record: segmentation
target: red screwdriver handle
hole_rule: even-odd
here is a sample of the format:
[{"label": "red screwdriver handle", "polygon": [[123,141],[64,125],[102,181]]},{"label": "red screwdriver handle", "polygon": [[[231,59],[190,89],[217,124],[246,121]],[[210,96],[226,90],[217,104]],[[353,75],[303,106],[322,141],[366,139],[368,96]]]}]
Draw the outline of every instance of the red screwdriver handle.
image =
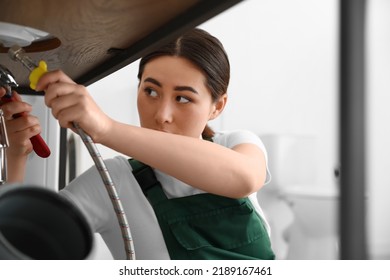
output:
[{"label": "red screwdriver handle", "polygon": [[[40,134],[39,134],[30,138],[34,150],[37,155],[43,158],[45,158],[49,157],[51,152],[50,149],[46,143],[43,139]],[[12,95],[11,97],[5,96],[1,97],[0,105],[6,103],[16,101],[16,98]],[[17,118],[26,115],[25,111],[24,113],[14,115],[14,118]]]},{"label": "red screwdriver handle", "polygon": [[39,134],[30,138],[31,144],[32,142],[33,148],[34,150],[37,155],[43,158],[45,158],[49,157],[51,152],[50,149],[46,143],[43,139],[40,134]]}]

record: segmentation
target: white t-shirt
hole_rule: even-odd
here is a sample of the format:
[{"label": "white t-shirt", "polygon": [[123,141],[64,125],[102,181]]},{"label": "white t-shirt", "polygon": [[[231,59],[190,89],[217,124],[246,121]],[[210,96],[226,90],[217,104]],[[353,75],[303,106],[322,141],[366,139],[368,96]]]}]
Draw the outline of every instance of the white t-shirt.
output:
[{"label": "white t-shirt", "polygon": [[[135,248],[136,258],[140,260],[170,259],[158,222],[153,210],[132,173],[132,168],[125,157],[119,156],[112,159],[104,160],[121,201],[128,220]],[[74,180],[64,189],[59,192],[75,203],[85,215],[94,232],[100,233],[115,259],[126,259],[123,239],[113,207],[97,169],[93,166]],[[263,150],[267,161],[267,154],[264,146],[259,137],[248,131],[241,130],[229,132],[217,132],[213,138],[213,142],[229,148],[233,147],[241,143],[250,143],[255,144]],[[160,171],[155,169],[156,176],[162,185],[164,191],[169,198],[182,197],[204,192],[188,185]],[[254,193],[249,197],[256,210],[263,219],[269,233],[269,227],[257,199],[258,194]],[[267,167],[267,178],[266,183],[268,183],[270,176]]]}]

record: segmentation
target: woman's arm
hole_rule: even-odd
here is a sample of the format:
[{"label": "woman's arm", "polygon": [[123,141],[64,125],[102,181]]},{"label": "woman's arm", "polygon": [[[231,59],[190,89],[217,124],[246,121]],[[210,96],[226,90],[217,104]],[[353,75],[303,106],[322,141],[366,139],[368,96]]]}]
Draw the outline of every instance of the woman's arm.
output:
[{"label": "woman's arm", "polygon": [[101,140],[101,143],[117,151],[135,158],[176,178],[192,186],[208,192],[234,198],[244,197],[256,191],[264,184],[266,176],[266,167],[264,154],[260,148],[253,144],[240,144],[230,149],[208,141],[185,136],[176,135],[128,125],[117,122],[113,122],[109,130]]},{"label": "woman's arm", "polygon": [[52,110],[53,115],[59,120],[61,126],[72,128],[72,122],[77,122],[84,131],[91,136],[96,143],[102,144],[119,152],[135,158],[192,186],[208,192],[229,197],[244,197],[256,191],[263,185],[266,175],[265,161],[263,152],[254,144],[241,144],[231,149],[203,140],[185,136],[176,135],[120,123],[113,120],[103,113],[90,96],[85,87],[76,84],[61,71],[53,71],[42,76],[37,86],[37,90],[46,90],[45,102]]}]

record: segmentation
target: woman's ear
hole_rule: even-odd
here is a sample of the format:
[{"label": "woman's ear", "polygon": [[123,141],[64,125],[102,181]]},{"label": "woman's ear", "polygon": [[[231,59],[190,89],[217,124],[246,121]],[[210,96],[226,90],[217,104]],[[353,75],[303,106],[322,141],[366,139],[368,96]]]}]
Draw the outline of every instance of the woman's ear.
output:
[{"label": "woman's ear", "polygon": [[213,111],[211,112],[210,119],[208,120],[212,120],[219,116],[221,114],[225,107],[227,102],[227,95],[225,92],[224,94],[220,96],[218,100],[213,104]]}]

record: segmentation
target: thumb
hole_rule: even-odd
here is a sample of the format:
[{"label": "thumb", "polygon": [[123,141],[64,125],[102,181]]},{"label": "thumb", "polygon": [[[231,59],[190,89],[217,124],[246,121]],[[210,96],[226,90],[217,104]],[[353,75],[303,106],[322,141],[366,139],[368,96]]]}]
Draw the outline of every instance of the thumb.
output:
[{"label": "thumb", "polygon": [[46,90],[49,85],[55,83],[62,82],[66,83],[75,84],[75,82],[63,72],[60,70],[57,70],[53,71],[47,72],[41,76],[37,83],[36,87],[36,91],[39,91]]}]

